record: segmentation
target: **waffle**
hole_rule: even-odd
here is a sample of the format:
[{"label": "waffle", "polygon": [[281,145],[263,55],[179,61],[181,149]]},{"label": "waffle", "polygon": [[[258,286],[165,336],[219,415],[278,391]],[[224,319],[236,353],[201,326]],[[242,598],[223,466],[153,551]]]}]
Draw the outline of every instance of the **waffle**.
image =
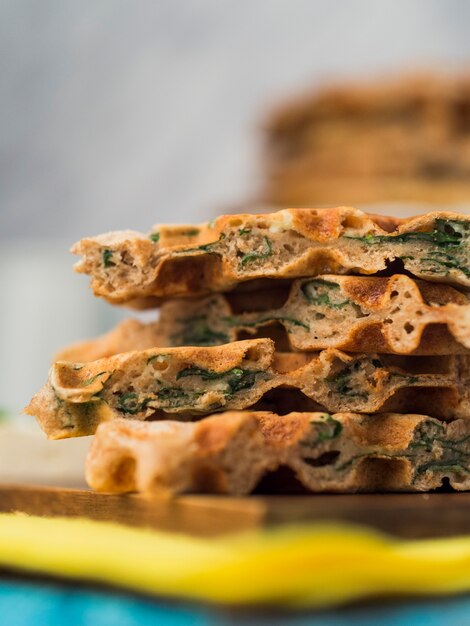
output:
[{"label": "waffle", "polygon": [[269,336],[275,339],[279,350],[315,351],[332,348],[355,352],[371,352],[426,355],[468,353],[470,346],[470,303],[466,295],[449,286],[413,280],[403,274],[390,277],[356,277],[327,275],[312,279],[298,279],[289,287],[246,293],[221,294],[191,301],[177,300],[163,304],[160,321],[144,324],[134,320],[126,320],[115,329],[99,339],[74,345],[62,351],[57,358],[67,360],[88,361],[130,350],[146,349],[154,346],[219,345],[247,337]]},{"label": "waffle", "polygon": [[95,490],[116,493],[137,491],[174,493],[197,492],[241,495],[251,493],[271,475],[275,481],[277,493],[281,489],[280,470],[289,470],[290,476],[308,492],[406,491],[427,491],[441,486],[445,480],[456,490],[469,489],[470,421],[457,420],[446,424],[426,416],[409,414],[362,415],[358,414],[292,413],[282,416],[267,412],[230,412],[206,418],[194,424],[168,421],[147,423],[123,420],[102,424],[98,429],[87,460],[86,473],[88,483]]},{"label": "waffle", "polygon": [[116,232],[81,240],[71,250],[82,257],[76,266],[77,271],[90,275],[93,292],[113,303],[125,303],[142,307],[150,307],[172,297],[192,297],[241,287],[255,289],[268,280],[290,279],[325,274],[371,274],[391,270],[390,263],[398,261],[406,271],[417,277],[440,282],[470,286],[469,228],[470,218],[460,214],[440,211],[405,220],[369,215],[353,208],[342,207],[329,209],[287,209],[275,213],[259,215],[244,214],[220,217],[211,223],[194,226],[157,226],[147,235],[132,231]]},{"label": "waffle", "polygon": [[435,415],[444,419],[469,416],[468,356],[459,356],[414,358],[375,354],[351,355],[332,349],[313,354],[301,353],[276,353],[271,339],[257,339],[210,347],[157,348],[121,354],[85,364],[62,361],[53,365],[47,383],[32,400],[26,412],[37,417],[41,426],[48,436],[54,439],[93,434],[100,423],[121,418],[136,420],[153,420],[167,418],[186,420],[218,411],[247,409],[252,407],[291,411],[294,407],[308,411],[322,409],[335,412],[349,410],[367,413],[386,410],[417,411],[430,405]]}]

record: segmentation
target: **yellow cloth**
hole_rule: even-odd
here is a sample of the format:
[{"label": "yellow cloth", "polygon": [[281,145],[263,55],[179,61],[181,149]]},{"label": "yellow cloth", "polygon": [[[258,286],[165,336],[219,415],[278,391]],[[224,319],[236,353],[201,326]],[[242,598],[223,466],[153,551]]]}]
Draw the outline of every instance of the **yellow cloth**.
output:
[{"label": "yellow cloth", "polygon": [[112,523],[91,521],[86,519],[43,518],[11,513],[0,515],[0,566],[74,579],[98,581],[144,592],[175,598],[233,604],[264,604],[301,607],[322,607],[377,594],[446,594],[470,591],[470,537],[419,541],[398,541],[369,530],[346,525],[319,525],[285,526],[276,529],[214,539],[203,539],[163,532],[130,528]]}]

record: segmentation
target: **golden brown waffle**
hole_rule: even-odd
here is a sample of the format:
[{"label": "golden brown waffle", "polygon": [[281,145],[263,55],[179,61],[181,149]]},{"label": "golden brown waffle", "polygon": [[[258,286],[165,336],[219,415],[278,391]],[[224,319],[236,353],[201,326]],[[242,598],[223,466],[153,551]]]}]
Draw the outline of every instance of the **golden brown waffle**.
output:
[{"label": "golden brown waffle", "polygon": [[267,338],[237,342],[209,348],[159,348],[121,354],[85,364],[58,362],[51,369],[48,382],[32,400],[26,411],[38,418],[42,428],[51,439],[93,434],[100,423],[121,417],[138,420],[161,419],[171,414],[178,420],[186,420],[220,410],[243,409],[255,406],[273,408],[277,411],[290,411],[295,407],[309,411],[313,410],[375,412],[380,410],[419,411],[426,407],[432,414],[444,419],[470,416],[468,356],[416,358],[369,354],[351,356],[332,349],[317,354],[275,353],[273,342]]},{"label": "golden brown waffle", "polygon": [[[470,450],[470,421],[457,420],[447,424],[423,415],[384,414],[375,416],[344,413],[331,415],[322,413],[292,413],[282,416],[267,412],[227,412],[195,423],[184,423],[168,421],[147,423],[120,420],[100,425],[91,447],[86,468],[87,481],[92,488],[99,491],[119,493],[132,491],[181,493],[190,492],[240,494],[252,493],[269,474],[287,468],[304,489],[311,492],[405,491],[425,491],[437,488],[446,480],[456,490],[470,489],[470,472],[468,466]],[[275,479],[275,489],[278,493],[282,486],[279,473]]]},{"label": "golden brown waffle", "polygon": [[67,348],[58,355],[59,360],[89,361],[129,350],[138,350],[158,346],[219,345],[247,337],[269,336],[275,339],[279,350],[315,351],[332,348],[355,352],[370,352],[426,355],[468,353],[470,346],[470,303],[466,295],[449,286],[413,280],[401,274],[390,277],[356,277],[328,275],[316,278],[296,280],[290,287],[253,293],[238,292],[189,301],[170,301],[162,306],[160,321],[146,324],[133,320],[127,320],[103,337]]},{"label": "golden brown waffle", "polygon": [[83,257],[76,267],[77,271],[90,275],[94,293],[114,303],[126,303],[148,307],[171,297],[198,296],[212,292],[231,290],[242,285],[252,290],[268,279],[287,279],[331,273],[342,274],[371,274],[391,269],[388,264],[398,260],[405,270],[418,277],[433,281],[470,286],[470,254],[469,250],[470,218],[464,215],[442,211],[404,220],[368,215],[354,208],[341,207],[332,209],[286,209],[275,213],[260,215],[245,214],[220,217],[212,223],[195,226],[157,226],[147,235],[131,231],[117,232],[81,240],[71,251]]}]

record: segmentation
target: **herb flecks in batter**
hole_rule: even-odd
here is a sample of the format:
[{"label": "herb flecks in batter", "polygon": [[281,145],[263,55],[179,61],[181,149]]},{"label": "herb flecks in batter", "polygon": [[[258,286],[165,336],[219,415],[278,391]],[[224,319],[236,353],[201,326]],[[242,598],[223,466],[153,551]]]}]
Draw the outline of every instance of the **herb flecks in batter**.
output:
[{"label": "herb flecks in batter", "polygon": [[449,472],[462,474],[464,475],[470,472],[468,465],[463,466],[462,460],[458,456],[457,458],[446,460],[428,462],[421,465],[417,468],[416,473],[415,480],[424,473],[429,472],[435,472],[444,473]]},{"label": "herb flecks in batter", "polygon": [[334,419],[331,415],[327,414],[324,420],[318,424],[318,434],[316,440],[316,444],[321,443],[325,441],[335,439],[341,434],[343,426],[338,420]]},{"label": "herb flecks in batter", "polygon": [[301,290],[303,295],[308,302],[315,305],[324,305],[331,308],[341,309],[351,303],[347,300],[341,299],[340,292],[340,286],[336,283],[321,279],[314,279],[302,284]]},{"label": "herb flecks in batter", "polygon": [[413,440],[409,445],[410,450],[419,449],[423,449],[426,451],[431,451],[435,443],[441,444],[445,435],[445,425],[434,422],[427,422],[427,421],[420,424],[415,433]]},{"label": "herb flecks in batter", "polygon": [[[350,397],[357,397],[366,400],[368,396],[367,392],[358,389],[357,382],[354,381],[354,377],[361,369],[361,361],[357,361],[345,368],[335,375],[327,379],[327,381],[334,392],[340,395]],[[358,382],[363,385],[365,383],[362,376]]]},{"label": "herb flecks in batter", "polygon": [[291,325],[301,327],[307,330],[310,329],[309,325],[294,318],[280,315],[273,315],[271,316],[264,316],[251,321],[246,321],[242,318],[236,316],[232,316],[223,318],[223,321],[227,323],[231,327],[249,328],[256,327],[275,322],[285,323],[287,325]]},{"label": "herb flecks in batter", "polygon": [[210,346],[224,344],[230,341],[228,334],[212,328],[209,324],[207,315],[202,314],[176,320],[182,325],[182,329],[172,335],[172,345],[179,346]]},{"label": "herb flecks in batter", "polygon": [[345,239],[359,240],[367,244],[373,244],[386,243],[390,244],[397,243],[406,243],[412,241],[423,241],[431,243],[441,247],[452,247],[459,246],[464,240],[468,238],[470,226],[467,222],[436,218],[433,231],[412,231],[403,233],[399,235],[376,235],[370,234],[360,237],[344,236]]},{"label": "herb flecks in batter", "polygon": [[265,378],[270,375],[265,371],[239,368],[232,368],[224,372],[216,372],[194,366],[190,366],[179,371],[176,377],[176,381],[186,378],[195,377],[196,383],[205,383],[192,389],[193,382],[180,385],[166,385],[160,381],[156,381],[161,387],[145,393],[130,392],[119,395],[117,400],[116,409],[125,414],[135,415],[150,408],[155,409],[170,410],[178,408],[194,409],[198,399],[209,391],[208,382],[221,382],[222,388],[217,387],[213,390],[220,391],[221,397],[221,402],[209,408],[218,408],[223,405],[222,398],[229,399],[237,393],[242,390],[251,388],[260,377]]},{"label": "herb flecks in batter", "polygon": [[116,265],[116,263],[112,260],[113,258],[113,251],[109,249],[105,249],[102,253],[103,266],[106,268],[112,267]]},{"label": "herb flecks in batter", "polygon": [[257,260],[268,258],[272,255],[272,246],[271,242],[268,237],[264,236],[263,239],[263,250],[260,252],[255,252],[257,251],[247,253],[242,256],[240,262],[241,267],[243,268],[249,263],[253,262]]},{"label": "herb flecks in batter", "polygon": [[207,243],[196,247],[190,248],[184,248],[180,250],[175,250],[175,253],[180,254],[186,254],[196,252],[205,252],[221,256],[222,251],[218,249],[220,248],[220,242],[224,240],[226,237],[225,233],[221,233],[217,241]]},{"label": "herb flecks in batter", "polygon": [[390,374],[390,380],[395,380],[396,382],[400,381],[408,385],[414,385],[420,382],[420,376],[414,376],[404,373],[392,371]]},{"label": "herb flecks in batter", "polygon": [[119,396],[116,406],[117,410],[123,413],[134,415],[138,413],[144,409],[143,405],[139,398],[139,394],[132,392],[127,392],[129,393],[124,393]]},{"label": "herb flecks in batter", "polygon": [[95,382],[98,378],[109,373],[108,371],[103,371],[99,373],[98,373],[90,378],[82,382],[81,385],[83,387],[89,386]]},{"label": "herb flecks in batter", "polygon": [[405,262],[408,260],[418,262],[423,265],[421,271],[433,274],[446,274],[451,270],[461,271],[466,277],[470,276],[468,241],[470,236],[470,223],[463,221],[437,218],[434,223],[434,228],[430,231],[416,231],[406,232],[399,235],[375,235],[371,234],[360,237],[343,237],[347,239],[360,241],[368,245],[372,245],[385,243],[391,246],[395,244],[414,244],[422,242],[425,246],[424,255],[420,260],[416,259],[414,255],[403,254],[396,256]]},{"label": "herb flecks in batter", "polygon": [[204,394],[204,391],[194,390],[186,390],[180,387],[175,386],[173,387],[165,387],[159,390],[155,394],[156,398],[160,404],[160,408],[165,408],[167,409],[185,406],[189,408],[194,408],[192,406],[199,397]]},{"label": "herb flecks in batter", "polygon": [[186,390],[177,386],[162,387],[152,393],[142,394],[135,392],[124,393],[119,396],[116,405],[116,409],[122,413],[131,415],[135,415],[144,412],[149,409],[154,409],[169,410],[177,408],[182,408],[193,409],[198,398],[205,393],[201,390]]},{"label": "herb flecks in batter", "polygon": [[311,435],[307,436],[308,437],[300,442],[302,446],[311,447],[336,438],[341,434],[343,427],[341,423],[329,414],[324,414],[322,421],[316,420],[312,421],[311,424],[314,428],[314,432],[316,436],[312,439]]},{"label": "herb flecks in batter", "polygon": [[179,371],[177,375],[176,380],[187,377],[194,376],[198,377],[204,381],[224,380],[228,387],[228,394],[233,395],[239,391],[253,387],[257,379],[262,374],[264,378],[267,374],[265,371],[245,369],[236,367],[224,372],[217,372],[192,366]]}]

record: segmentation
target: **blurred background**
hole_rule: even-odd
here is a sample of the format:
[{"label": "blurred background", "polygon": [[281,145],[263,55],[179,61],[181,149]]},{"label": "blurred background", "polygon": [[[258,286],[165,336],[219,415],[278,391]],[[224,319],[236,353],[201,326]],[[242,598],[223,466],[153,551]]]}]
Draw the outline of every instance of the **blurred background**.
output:
[{"label": "blurred background", "polygon": [[[464,73],[470,66],[470,3],[465,0],[336,0],[132,0],[0,0],[0,286],[3,297],[0,309],[0,407],[15,416],[44,381],[52,355],[64,344],[101,333],[128,314],[93,298],[84,276],[73,275],[69,245],[84,236],[114,229],[149,229],[154,222],[199,222],[238,207],[256,208],[296,200],[365,205],[407,200],[406,191],[380,198],[381,183],[375,185],[373,194],[358,192],[351,197],[334,183],[339,177],[357,179],[358,171],[335,171],[327,195],[299,191],[312,174],[311,164],[339,162],[336,154],[362,137],[384,137],[366,147],[365,163],[374,163],[382,147],[401,145],[386,161],[387,175],[401,176],[396,163],[408,162],[407,181],[413,180],[412,202],[466,203],[468,145],[449,139],[449,123],[441,121],[449,107],[445,82],[403,100],[384,90],[371,107],[392,103],[383,131],[383,115],[370,127],[358,122],[358,108],[370,115],[367,98],[333,98],[330,110],[309,114],[314,104],[295,105],[297,94],[314,93],[330,83],[397,80],[401,73],[419,72],[447,74]],[[290,162],[292,144],[276,146],[277,112],[288,101],[294,102],[287,114],[296,144],[308,145],[305,119],[328,122],[316,136],[328,137],[320,160],[304,149],[298,165]],[[413,164],[431,150],[448,156],[426,173],[424,184],[439,176],[439,194],[421,195],[423,177],[415,186]],[[285,176],[276,169],[286,163],[287,171],[295,170],[295,193],[271,184]],[[456,95],[458,115],[470,120],[467,86]],[[403,141],[425,117],[418,145]],[[360,170],[364,179],[374,177],[374,166]],[[456,167],[456,152],[464,156]],[[0,468],[4,475],[11,459]],[[351,127],[349,113],[357,120]],[[359,162],[353,151],[349,159]]]}]

